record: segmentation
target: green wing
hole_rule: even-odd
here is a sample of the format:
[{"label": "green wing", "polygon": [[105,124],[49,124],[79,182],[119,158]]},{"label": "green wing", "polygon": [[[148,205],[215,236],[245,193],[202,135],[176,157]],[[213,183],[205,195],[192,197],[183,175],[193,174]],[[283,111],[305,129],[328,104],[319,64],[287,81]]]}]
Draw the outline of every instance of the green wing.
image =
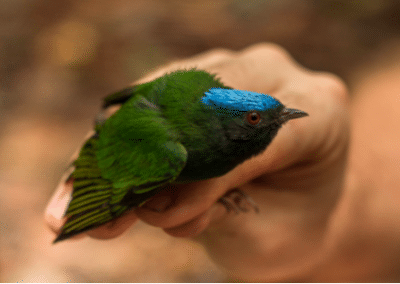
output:
[{"label": "green wing", "polygon": [[138,94],[145,94],[150,93],[152,88],[153,88],[155,81],[150,82],[126,88],[118,92],[111,94],[104,98],[103,103],[103,109],[104,109],[110,106],[118,104],[122,104],[126,102],[132,97]]},{"label": "green wing", "polygon": [[155,194],[166,184],[174,180],[184,168],[187,158],[187,151],[179,142],[179,137],[174,130],[162,116],[158,108],[140,95],[135,95],[123,104],[120,110],[113,115],[98,129],[98,133],[89,139],[82,148],[79,156],[75,163],[76,168],[72,175],[74,179],[72,199],[66,212],[67,220],[55,242],[59,241],[104,224],[120,216],[129,209],[139,205]]},{"label": "green wing", "polygon": [[176,132],[162,116],[158,108],[143,97],[138,95],[123,105],[118,113],[106,121],[99,135],[96,154],[98,165],[104,177],[112,182],[117,196],[120,188],[135,188],[133,192],[140,193],[153,189],[143,185],[169,181],[176,178],[185,165],[187,156],[186,150],[179,142],[179,137]]}]

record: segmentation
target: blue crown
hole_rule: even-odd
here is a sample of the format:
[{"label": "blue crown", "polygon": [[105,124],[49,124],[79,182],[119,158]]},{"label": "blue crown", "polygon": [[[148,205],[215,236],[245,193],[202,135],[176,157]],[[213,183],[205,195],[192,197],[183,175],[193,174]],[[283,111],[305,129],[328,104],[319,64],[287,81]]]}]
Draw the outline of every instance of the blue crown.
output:
[{"label": "blue crown", "polygon": [[274,98],[270,96],[265,94],[248,91],[238,90],[232,89],[212,88],[201,98],[201,102],[207,106],[214,108],[222,109],[226,109],[236,111],[240,111],[244,112],[252,110],[265,111],[270,109],[274,109],[282,105],[279,101]]}]

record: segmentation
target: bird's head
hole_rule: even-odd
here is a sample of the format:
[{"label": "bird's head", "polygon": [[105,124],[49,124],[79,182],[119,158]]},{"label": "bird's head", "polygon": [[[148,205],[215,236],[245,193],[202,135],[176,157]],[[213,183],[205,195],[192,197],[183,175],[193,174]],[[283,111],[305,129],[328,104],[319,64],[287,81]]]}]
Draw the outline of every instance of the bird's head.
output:
[{"label": "bird's head", "polygon": [[281,125],[289,120],[306,116],[309,114],[299,110],[287,108],[280,102],[276,99],[268,95],[254,92],[231,89],[212,88],[201,97],[201,102],[217,116],[225,130],[225,134],[230,140],[234,140],[238,142],[252,140],[257,140],[268,145],[277,132]]}]

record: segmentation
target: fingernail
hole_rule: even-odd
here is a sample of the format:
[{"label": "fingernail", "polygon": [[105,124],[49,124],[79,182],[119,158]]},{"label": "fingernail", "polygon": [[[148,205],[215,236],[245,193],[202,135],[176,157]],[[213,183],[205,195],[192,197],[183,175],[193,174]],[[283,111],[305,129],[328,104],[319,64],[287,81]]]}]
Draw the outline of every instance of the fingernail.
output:
[{"label": "fingernail", "polygon": [[164,211],[171,203],[171,198],[168,196],[156,196],[144,204],[145,207],[153,211],[160,212]]},{"label": "fingernail", "polygon": [[58,199],[52,211],[52,215],[57,219],[62,219],[64,215],[66,210],[69,203],[70,198],[71,198],[70,194],[66,193],[68,194],[65,194]]},{"label": "fingernail", "polygon": [[63,218],[68,205],[71,198],[71,196],[70,192],[63,192],[59,195],[58,195],[54,201],[54,203],[51,210],[51,215],[53,215],[53,217],[60,220]]},{"label": "fingernail", "polygon": [[72,197],[72,191],[67,189],[69,188],[65,186],[69,184],[67,183],[66,185],[61,183],[58,187],[57,186],[56,192],[51,199],[48,206],[46,210],[47,211],[49,215],[53,216],[55,219],[60,220],[63,218],[68,205],[70,200]]}]

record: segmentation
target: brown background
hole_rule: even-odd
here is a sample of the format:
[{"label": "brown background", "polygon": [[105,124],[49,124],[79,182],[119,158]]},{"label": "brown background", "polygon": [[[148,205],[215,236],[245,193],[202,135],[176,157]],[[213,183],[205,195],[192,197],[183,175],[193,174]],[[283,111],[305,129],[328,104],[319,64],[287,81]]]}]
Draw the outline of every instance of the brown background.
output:
[{"label": "brown background", "polygon": [[361,1],[281,1],[241,0],[209,1],[117,0],[113,1],[97,0],[14,0],[1,2],[0,7],[0,282],[22,281],[27,282],[63,281],[128,282],[199,282],[229,281],[209,260],[202,248],[186,240],[170,238],[159,229],[140,223],[121,237],[110,241],[85,240],[50,245],[54,236],[45,226],[42,217],[44,208],[65,168],[69,158],[82,141],[85,134],[91,126],[104,96],[125,86],[159,65],[175,59],[190,56],[217,46],[238,50],[254,43],[270,41],[283,45],[302,65],[315,70],[329,71],[340,75],[349,85],[352,97],[368,96],[367,83],[372,86],[376,77],[400,70],[391,68],[400,62],[400,2],[387,0]]}]

